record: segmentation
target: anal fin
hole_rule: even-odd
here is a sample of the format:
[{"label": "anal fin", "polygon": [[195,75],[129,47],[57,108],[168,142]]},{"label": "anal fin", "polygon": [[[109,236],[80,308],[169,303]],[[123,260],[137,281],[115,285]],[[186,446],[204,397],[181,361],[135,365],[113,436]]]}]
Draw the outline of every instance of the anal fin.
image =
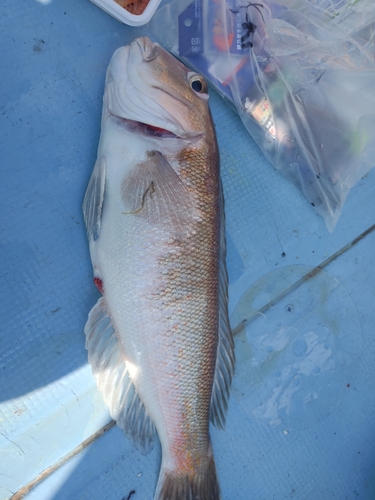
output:
[{"label": "anal fin", "polygon": [[110,412],[111,416],[132,442],[137,449],[143,453],[147,453],[152,447],[156,432],[155,427],[144,406],[130,378],[126,365],[126,361],[110,319],[104,298],[102,296],[90,312],[85,328],[86,342],[86,348],[88,352],[88,358],[99,389]]}]

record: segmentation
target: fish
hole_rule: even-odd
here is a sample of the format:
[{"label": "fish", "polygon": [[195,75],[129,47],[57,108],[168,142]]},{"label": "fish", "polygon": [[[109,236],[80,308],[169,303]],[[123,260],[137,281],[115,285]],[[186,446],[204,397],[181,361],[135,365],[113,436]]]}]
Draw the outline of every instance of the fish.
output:
[{"label": "fish", "polygon": [[210,421],[220,428],[224,427],[231,382],[234,372],[234,346],[228,318],[228,278],[225,263],[225,227],[218,144],[208,102],[207,84],[201,75],[189,69],[158,44],[144,36],[115,51],[107,69],[97,159],[84,197],[83,210],[95,283],[102,295],[89,314],[85,329],[88,358],[96,382],[113,419],[135,446],[143,453],[148,453],[158,435],[162,453],[160,470],[154,500],[219,500],[221,496],[209,430]]}]

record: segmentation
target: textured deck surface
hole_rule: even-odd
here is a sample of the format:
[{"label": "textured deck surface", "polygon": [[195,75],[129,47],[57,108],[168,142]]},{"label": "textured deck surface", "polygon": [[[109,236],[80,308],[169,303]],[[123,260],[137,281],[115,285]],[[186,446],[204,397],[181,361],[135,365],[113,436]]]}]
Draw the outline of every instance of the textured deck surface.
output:
[{"label": "textured deck surface", "polygon": [[[233,328],[245,317],[248,325],[237,337],[237,367],[225,431],[211,430],[224,500],[314,500],[375,499],[375,231],[364,232],[375,224],[375,169],[352,189],[333,235],[328,233],[323,221],[293,186],[268,164],[235,115],[213,91],[211,105],[221,151],[222,175],[226,200],[230,310]],[[99,133],[104,74],[113,50],[144,32],[121,25],[87,0],[25,0],[21,3],[5,0],[0,7],[1,74],[0,87],[1,168],[0,271],[1,276],[0,397],[0,500],[7,499],[86,440],[110,420],[87,363],[83,331],[88,312],[98,298],[92,276],[81,209],[82,200],[95,160]],[[158,446],[147,456],[140,455],[117,428],[113,428],[43,481],[25,497],[29,500],[123,500],[134,490],[131,500],[151,500],[156,482],[161,453]],[[302,279],[316,266],[324,263],[324,270],[309,279]],[[254,316],[255,308],[263,312]]]}]

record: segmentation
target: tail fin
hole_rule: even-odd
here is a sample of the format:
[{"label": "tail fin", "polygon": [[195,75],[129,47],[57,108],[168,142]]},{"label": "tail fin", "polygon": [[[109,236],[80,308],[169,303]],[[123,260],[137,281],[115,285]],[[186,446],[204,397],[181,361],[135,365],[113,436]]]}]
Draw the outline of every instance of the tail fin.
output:
[{"label": "tail fin", "polygon": [[159,478],[154,500],[220,500],[221,498],[214,460],[212,456],[208,459],[206,468],[193,476],[187,475],[179,475],[176,471],[172,471],[162,468],[160,472]]}]

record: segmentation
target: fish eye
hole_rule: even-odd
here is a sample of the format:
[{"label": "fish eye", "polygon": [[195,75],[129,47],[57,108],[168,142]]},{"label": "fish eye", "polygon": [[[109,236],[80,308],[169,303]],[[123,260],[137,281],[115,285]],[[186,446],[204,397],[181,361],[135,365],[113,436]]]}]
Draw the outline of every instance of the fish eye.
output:
[{"label": "fish eye", "polygon": [[189,75],[189,83],[191,87],[195,92],[203,94],[203,93],[207,93],[207,85],[204,79],[200,75],[196,74],[193,74]]},{"label": "fish eye", "polygon": [[201,92],[203,90],[203,86],[201,81],[198,79],[191,81],[191,86],[193,90],[197,92]]}]

